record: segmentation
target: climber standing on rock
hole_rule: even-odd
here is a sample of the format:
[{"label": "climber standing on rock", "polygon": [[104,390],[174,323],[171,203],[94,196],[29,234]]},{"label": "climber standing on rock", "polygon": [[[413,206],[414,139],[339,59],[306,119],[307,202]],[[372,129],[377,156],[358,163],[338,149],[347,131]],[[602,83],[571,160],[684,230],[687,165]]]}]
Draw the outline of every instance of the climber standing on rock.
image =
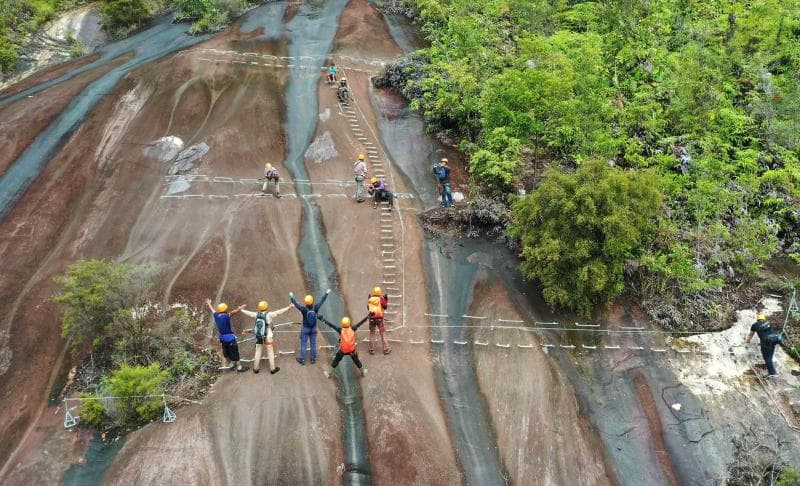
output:
[{"label": "climber standing on rock", "polygon": [[757,314],[756,321],[752,326],[745,342],[749,343],[755,334],[759,335],[761,353],[767,369],[769,378],[773,378],[777,376],[777,372],[774,365],[773,360],[775,348],[782,340],[782,336],[776,331],[772,327],[770,323],[766,321],[766,317],[762,314]]},{"label": "climber standing on rock", "polygon": [[441,196],[441,206],[446,208],[453,205],[453,201],[451,185],[449,162],[447,158],[442,158],[440,162],[433,167],[433,173],[437,176],[439,193]]},{"label": "climber standing on rock", "polygon": [[350,356],[355,365],[361,372],[361,376],[366,376],[367,370],[362,364],[357,354],[357,341],[355,335],[356,330],[370,317],[366,316],[359,322],[351,327],[351,322],[349,317],[343,317],[341,320],[341,327],[333,324],[320,316],[321,320],[339,334],[340,338],[339,343],[339,347],[329,369],[324,372],[325,376],[329,378],[344,356]]},{"label": "climber standing on rock", "polygon": [[363,184],[366,177],[367,171],[364,154],[359,154],[358,159],[354,162],[353,167],[356,187],[355,198],[356,202],[360,203],[364,201],[363,190]]},{"label": "climber standing on rock", "polygon": [[331,64],[328,69],[328,74],[327,79],[329,84],[332,84],[336,82],[337,78],[337,69],[335,63],[331,63]]},{"label": "climber standing on rock", "polygon": [[279,181],[280,177],[277,169],[273,167],[271,163],[266,163],[264,171],[264,182],[262,186],[262,192],[266,194],[268,190],[269,184],[270,182],[274,182],[275,186],[275,197],[280,199],[279,185]]},{"label": "climber standing on rock", "polygon": [[242,313],[250,317],[255,319],[253,328],[244,331],[255,333],[256,343],[254,357],[253,372],[257,374],[259,371],[262,352],[262,348],[266,345],[267,353],[271,374],[277,373],[281,369],[275,365],[274,344],[274,340],[272,320],[277,316],[282,314],[289,310],[292,306],[290,305],[272,312],[267,312],[268,304],[265,300],[258,303],[258,312],[249,311],[242,308]]},{"label": "climber standing on rock", "polygon": [[248,368],[241,365],[236,335],[233,331],[230,317],[242,310],[245,306],[243,305],[229,312],[227,303],[222,303],[218,304],[216,310],[213,308],[211,299],[206,299],[207,306],[213,314],[216,326],[218,330],[221,346],[227,369],[232,369],[235,365],[237,372],[245,372]]},{"label": "climber standing on rock", "polygon": [[369,321],[370,340],[369,341],[369,354],[374,355],[374,342],[377,329],[380,333],[384,355],[388,355],[391,351],[388,344],[386,333],[385,316],[385,312],[388,307],[388,295],[383,295],[382,291],[380,287],[375,287],[372,291],[368,298],[367,306]]},{"label": "climber standing on rock", "polygon": [[301,313],[303,318],[300,336],[300,347],[299,356],[295,359],[300,365],[304,365],[306,356],[306,345],[310,340],[311,354],[310,360],[312,364],[316,362],[317,352],[316,340],[317,334],[317,318],[320,307],[325,303],[331,291],[329,288],[315,306],[314,299],[312,295],[306,295],[304,299],[304,306],[297,303],[292,292],[289,295],[291,304],[295,306]]}]

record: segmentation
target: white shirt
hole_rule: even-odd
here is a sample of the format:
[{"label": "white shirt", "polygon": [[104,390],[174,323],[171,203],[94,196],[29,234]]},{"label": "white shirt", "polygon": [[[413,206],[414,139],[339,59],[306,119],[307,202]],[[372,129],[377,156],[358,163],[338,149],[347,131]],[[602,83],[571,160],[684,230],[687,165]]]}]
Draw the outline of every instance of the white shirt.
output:
[{"label": "white shirt", "polygon": [[361,160],[357,160],[354,164],[354,171],[355,175],[363,177],[365,177],[367,169],[366,166],[365,162]]},{"label": "white shirt", "polygon": [[[272,322],[273,318],[284,313],[293,307],[292,305],[287,306],[287,307],[271,312],[266,313],[267,329],[267,339],[273,339],[272,326]],[[247,316],[254,318],[257,316],[257,312],[249,311],[243,308],[241,312]]]}]

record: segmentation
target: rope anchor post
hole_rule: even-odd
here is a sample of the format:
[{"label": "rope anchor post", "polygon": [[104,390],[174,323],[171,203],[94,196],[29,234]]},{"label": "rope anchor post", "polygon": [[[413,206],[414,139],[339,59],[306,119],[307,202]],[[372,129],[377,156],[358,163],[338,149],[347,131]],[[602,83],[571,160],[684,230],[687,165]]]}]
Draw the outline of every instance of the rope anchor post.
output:
[{"label": "rope anchor post", "polygon": [[[78,420],[72,414],[67,407],[64,414],[64,429],[70,429],[78,424]],[[66,406],[66,401],[65,404]]]},{"label": "rope anchor post", "polygon": [[162,399],[164,403],[164,406],[163,423],[171,423],[175,421],[176,419],[176,415],[168,406],[165,398],[162,394]]}]

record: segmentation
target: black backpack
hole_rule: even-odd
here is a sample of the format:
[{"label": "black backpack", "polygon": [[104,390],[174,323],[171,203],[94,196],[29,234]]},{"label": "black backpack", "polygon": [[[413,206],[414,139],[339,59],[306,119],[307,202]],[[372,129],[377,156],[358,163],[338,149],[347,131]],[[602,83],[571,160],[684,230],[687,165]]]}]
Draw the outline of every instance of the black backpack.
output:
[{"label": "black backpack", "polygon": [[304,327],[312,328],[316,326],[317,324],[317,313],[313,310],[308,310],[307,312],[303,323]]},{"label": "black backpack", "polygon": [[259,338],[264,338],[266,335],[267,318],[265,313],[262,312],[258,312],[255,319],[254,331],[255,335]]},{"label": "black backpack", "polygon": [[782,334],[781,334],[774,332],[765,337],[766,342],[770,344],[779,344],[782,342],[783,338]]}]

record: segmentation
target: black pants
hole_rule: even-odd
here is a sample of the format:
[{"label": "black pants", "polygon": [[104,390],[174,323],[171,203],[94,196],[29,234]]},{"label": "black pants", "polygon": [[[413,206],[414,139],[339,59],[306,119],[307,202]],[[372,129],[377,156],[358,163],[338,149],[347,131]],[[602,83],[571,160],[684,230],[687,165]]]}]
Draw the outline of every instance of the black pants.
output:
[{"label": "black pants", "polygon": [[776,343],[767,343],[765,342],[760,345],[762,356],[765,362],[769,375],[776,375],[777,373],[773,361]]},{"label": "black pants", "polygon": [[362,369],[362,364],[358,356],[356,350],[351,353],[344,353],[340,350],[338,350],[331,365],[333,369],[336,368],[341,360],[342,360],[343,356],[347,355],[351,357],[357,368]]},{"label": "black pants", "polygon": [[394,196],[392,192],[388,191],[375,190],[373,193],[374,204],[377,204],[383,201],[387,201],[390,207],[394,206],[393,205]]},{"label": "black pants", "polygon": [[239,351],[237,342],[235,340],[230,342],[221,342],[222,349],[224,357],[231,361],[236,362],[240,361]]}]

